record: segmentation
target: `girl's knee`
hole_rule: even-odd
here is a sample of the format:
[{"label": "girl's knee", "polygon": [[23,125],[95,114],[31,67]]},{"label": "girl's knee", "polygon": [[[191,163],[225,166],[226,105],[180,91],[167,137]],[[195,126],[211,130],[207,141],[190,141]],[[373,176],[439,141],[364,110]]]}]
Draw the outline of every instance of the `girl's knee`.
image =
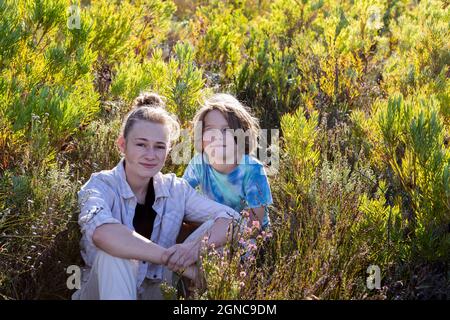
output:
[{"label": "girl's knee", "polygon": [[191,242],[200,238],[204,236],[207,232],[213,225],[215,221],[214,219],[209,219],[211,220],[208,220],[202,224],[183,241],[186,243]]},{"label": "girl's knee", "polygon": [[137,260],[127,259],[116,257],[109,254],[102,250],[98,250],[95,262],[97,268],[103,268],[107,267],[108,269],[113,268],[117,268],[124,269],[122,268],[131,269],[134,274],[137,274],[137,269],[138,271],[139,264]]}]

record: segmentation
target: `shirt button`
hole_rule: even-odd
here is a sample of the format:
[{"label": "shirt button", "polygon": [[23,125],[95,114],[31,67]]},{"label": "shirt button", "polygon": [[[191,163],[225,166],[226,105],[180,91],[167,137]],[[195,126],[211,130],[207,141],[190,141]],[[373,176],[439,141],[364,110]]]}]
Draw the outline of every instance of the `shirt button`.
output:
[{"label": "shirt button", "polygon": [[157,276],[158,275],[153,275],[153,278],[156,278]]}]

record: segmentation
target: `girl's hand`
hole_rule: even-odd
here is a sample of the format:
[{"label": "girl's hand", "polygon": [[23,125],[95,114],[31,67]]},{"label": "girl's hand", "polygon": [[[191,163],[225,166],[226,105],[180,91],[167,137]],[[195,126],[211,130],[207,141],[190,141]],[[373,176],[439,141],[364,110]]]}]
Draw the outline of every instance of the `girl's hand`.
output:
[{"label": "girl's hand", "polygon": [[185,269],[193,264],[198,260],[199,256],[200,242],[196,241],[194,242],[184,243],[175,245],[170,248],[173,252],[169,257],[166,264],[170,270],[174,271],[178,271],[184,269]]},{"label": "girl's hand", "polygon": [[173,245],[172,247],[165,249],[164,250],[161,257],[161,264],[163,265],[167,265],[169,259],[175,252],[175,248]]}]

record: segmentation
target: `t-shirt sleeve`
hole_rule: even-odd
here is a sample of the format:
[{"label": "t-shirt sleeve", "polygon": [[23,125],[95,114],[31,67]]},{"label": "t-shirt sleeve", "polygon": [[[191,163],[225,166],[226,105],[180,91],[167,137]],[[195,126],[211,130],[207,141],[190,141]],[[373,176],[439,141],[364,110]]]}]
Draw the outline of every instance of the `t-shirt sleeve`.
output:
[{"label": "t-shirt sleeve", "polygon": [[199,180],[197,173],[195,169],[196,164],[193,163],[193,161],[191,161],[186,168],[184,173],[182,177],[184,179],[189,183],[191,187],[195,189],[199,184],[200,183]]},{"label": "t-shirt sleeve", "polygon": [[248,176],[245,182],[244,190],[245,192],[245,199],[247,203],[248,208],[254,208],[271,205],[273,201],[269,183],[266,173],[262,164],[250,165]]}]

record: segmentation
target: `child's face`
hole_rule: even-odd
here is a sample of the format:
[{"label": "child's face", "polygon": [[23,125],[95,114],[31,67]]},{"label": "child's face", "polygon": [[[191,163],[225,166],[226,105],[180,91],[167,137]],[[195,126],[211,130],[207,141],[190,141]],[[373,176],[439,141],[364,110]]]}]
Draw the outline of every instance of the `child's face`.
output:
[{"label": "child's face", "polygon": [[219,110],[212,110],[205,115],[203,125],[203,149],[206,153],[211,164],[236,164],[236,144],[235,144],[233,131],[230,127],[224,115]]}]

